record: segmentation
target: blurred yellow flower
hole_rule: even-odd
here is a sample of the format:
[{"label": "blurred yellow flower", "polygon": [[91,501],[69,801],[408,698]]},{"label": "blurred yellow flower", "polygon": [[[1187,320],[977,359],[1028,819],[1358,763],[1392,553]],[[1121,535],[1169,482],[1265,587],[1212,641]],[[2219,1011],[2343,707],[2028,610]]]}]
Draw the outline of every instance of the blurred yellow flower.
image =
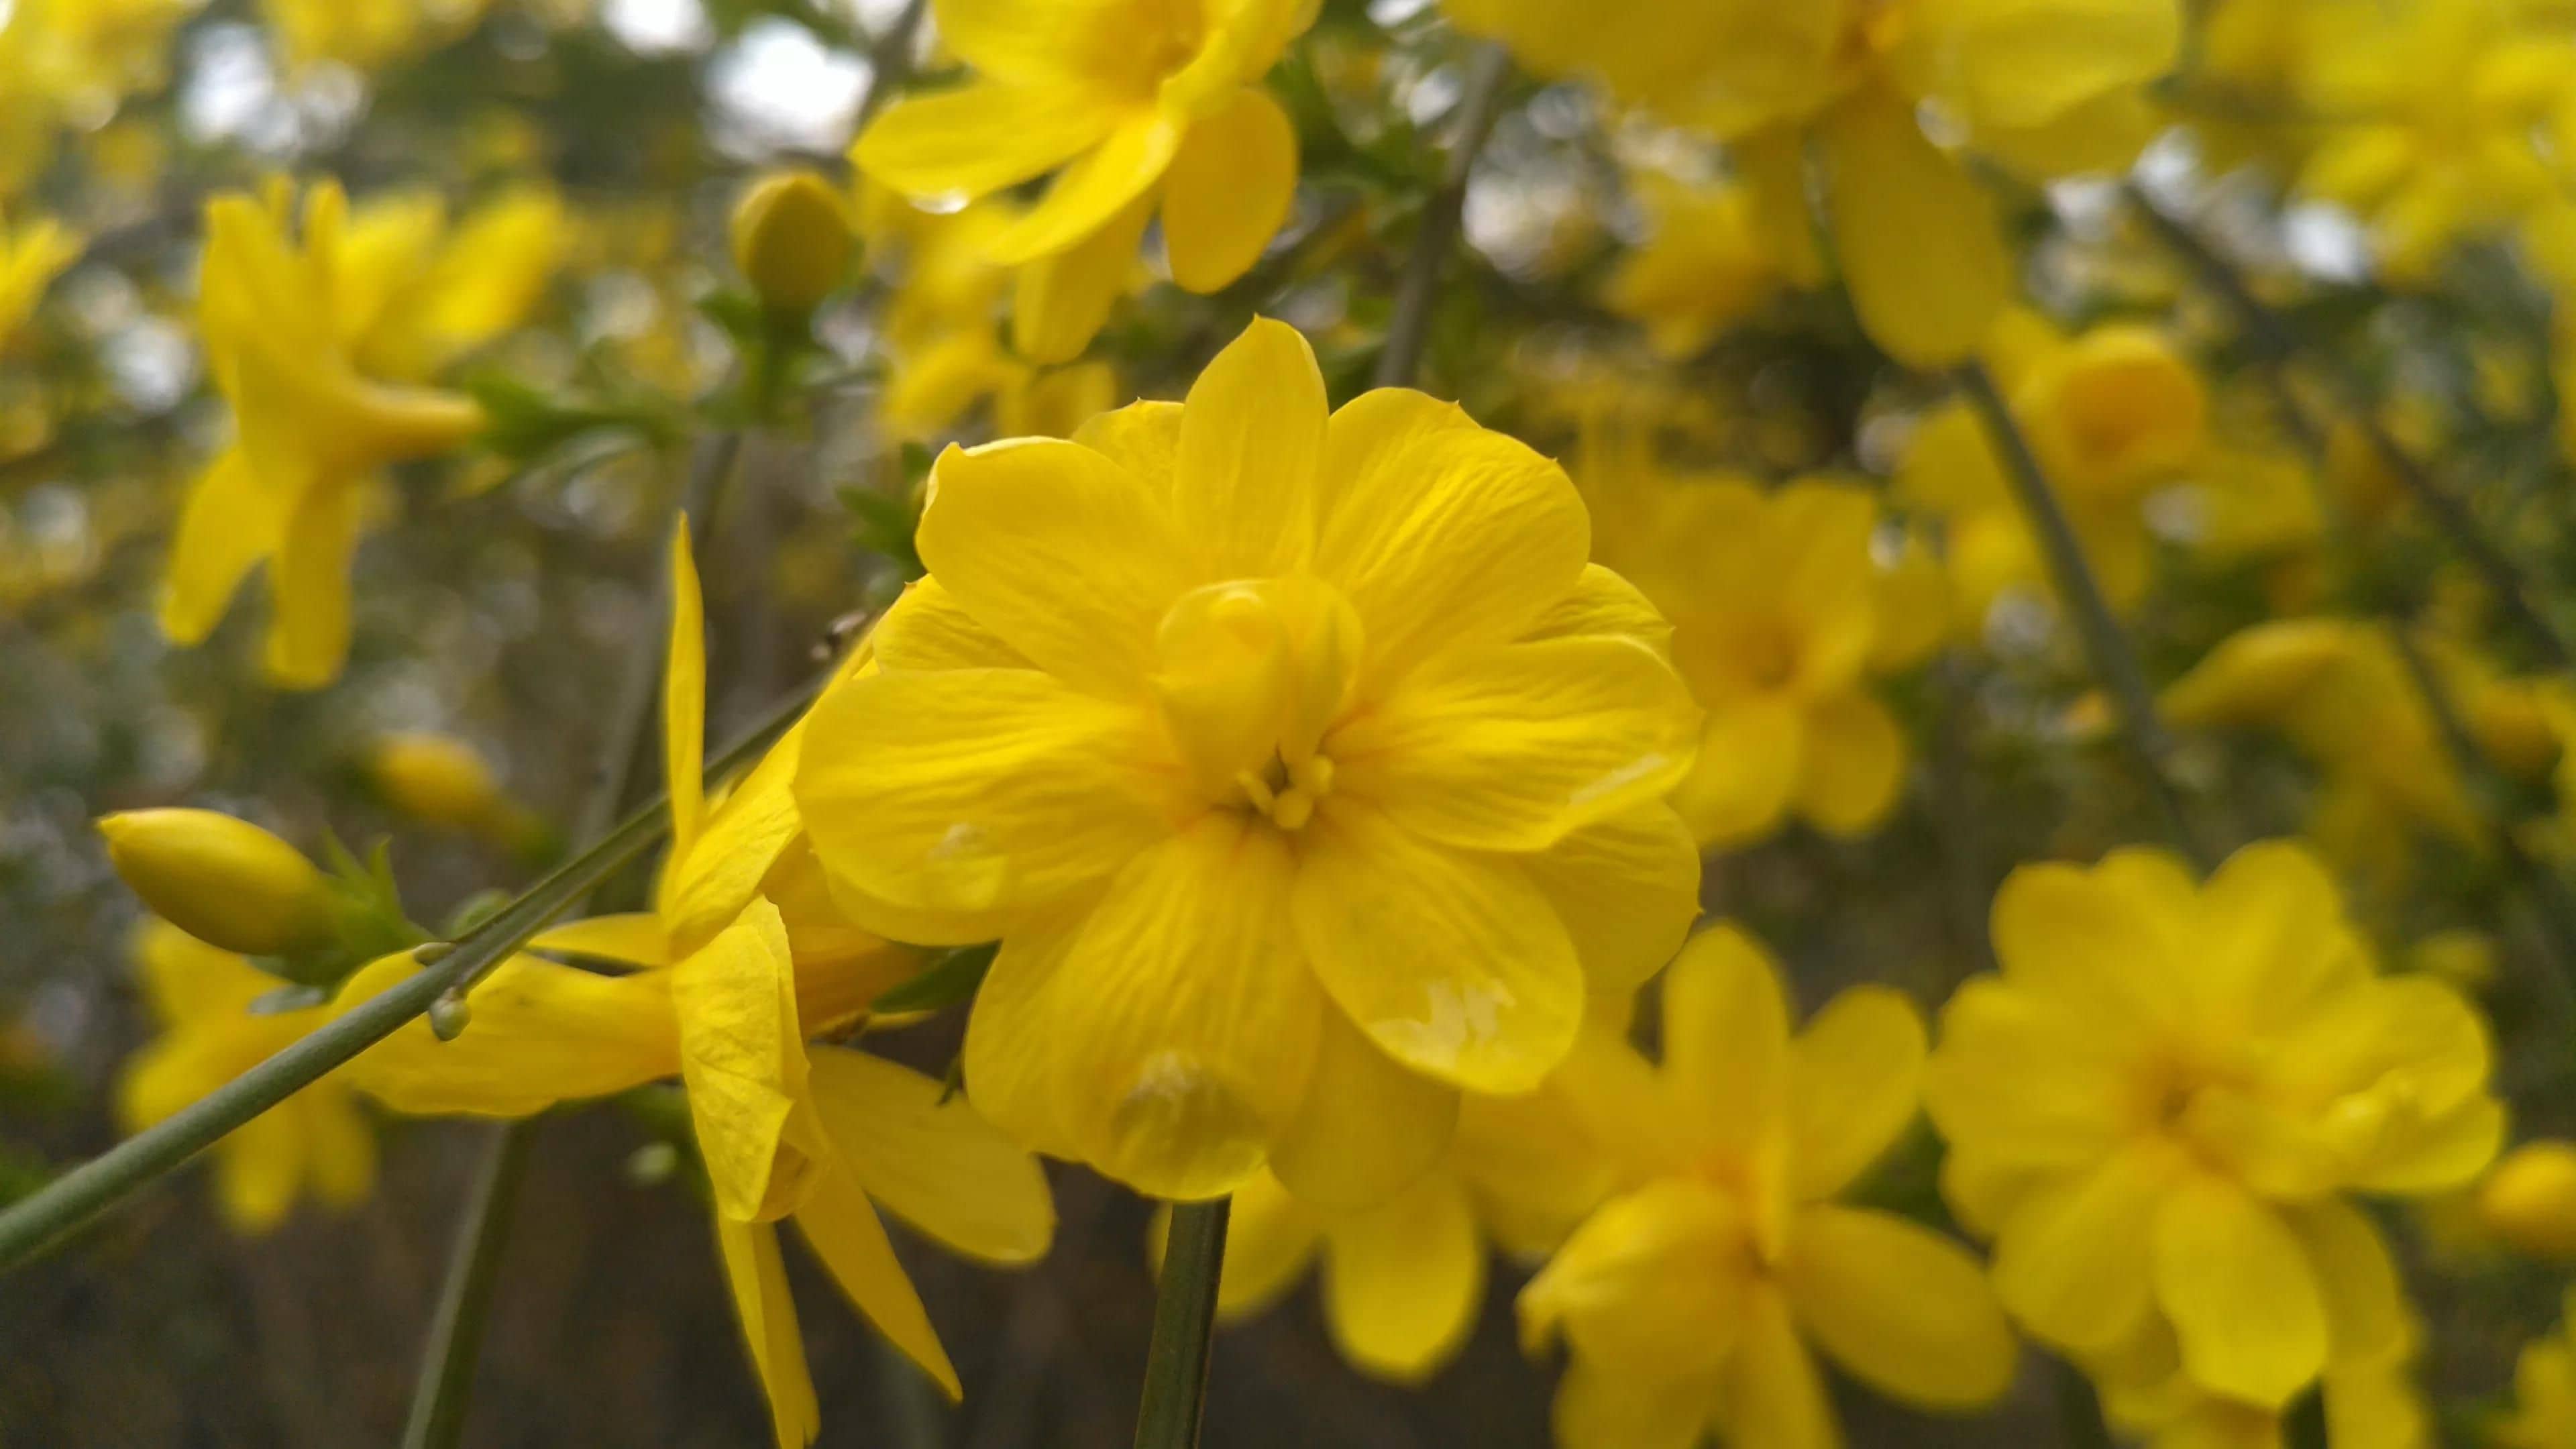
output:
[{"label": "blurred yellow flower", "polygon": [[[2146,1449],[2291,1449],[2281,1415],[2260,1405],[2212,1394],[2175,1368],[2168,1354],[2161,1362],[2115,1366],[2099,1375],[2103,1414],[2115,1428],[2137,1436]],[[2320,1381],[2326,1440],[2333,1449],[2435,1449],[2433,1422],[2414,1379],[2417,1329],[2410,1315],[2402,1320],[2401,1348],[2350,1362],[2329,1362]],[[2119,1376],[2123,1371],[2144,1375],[2131,1380]]]},{"label": "blurred yellow flower", "polygon": [[1996,896],[1991,931],[2003,972],[1967,982],[1945,1008],[1927,1080],[1927,1105],[1950,1145],[1942,1187],[1962,1221],[1995,1241],[1993,1278],[2003,1303],[2030,1334],[2128,1384],[2155,1384],[2179,1372],[2197,1392],[2275,1414],[2334,1366],[2386,1365],[2411,1346],[2403,1294],[2379,1231],[2346,1194],[2423,1195],[2472,1180],[2496,1151],[2504,1115],[2487,1088],[2489,1045],[2483,1021],[2450,987],[2421,976],[2381,977],[2325,869],[2301,846],[2272,841],[2243,848],[2202,884],[2165,853],[2125,848],[2090,868],[2053,863],[2018,868]]},{"label": "blurred yellow flower", "polygon": [[367,73],[460,36],[479,19],[491,0],[262,0],[263,12],[290,65],[298,69],[327,61]]},{"label": "blurred yellow flower", "polygon": [[839,901],[863,924],[905,941],[1003,943],[973,1008],[964,1052],[968,1093],[1018,1140],[1170,1199],[1209,1198],[1241,1187],[1268,1161],[1302,1195],[1357,1203],[1388,1195],[1432,1165],[1451,1132],[1459,1090],[1528,1091],[1571,1049],[1590,981],[1633,985],[1665,958],[1696,909],[1697,858],[1663,796],[1689,767],[1698,714],[1651,641],[1663,627],[1624,582],[1584,563],[1589,531],[1581,499],[1558,467],[1448,405],[1403,388],[1372,391],[1329,415],[1314,354],[1293,329],[1259,319],[1212,361],[1181,404],[1143,402],[1091,420],[1069,441],[1018,439],[940,456],[917,540],[929,570],[877,630],[878,671],[839,683],[817,705],[795,794]]},{"label": "blurred yellow flower", "polygon": [[[2207,442],[2207,395],[2199,373],[2155,330],[2132,324],[2106,324],[2069,338],[2035,314],[2017,310],[2006,315],[1985,348],[1988,362],[2111,604],[2132,607],[2146,591],[2153,554],[2144,503],[2201,459]],[[2017,504],[1983,420],[1965,398],[1944,401],[1921,419],[1898,466],[1894,488],[1905,502],[1946,519],[1952,577],[1960,593],[1963,625],[1974,628],[2005,589],[2047,584],[2046,564]]]},{"label": "blurred yellow flower", "polygon": [[1762,947],[1731,924],[1694,937],[1663,981],[1663,1065],[1600,1074],[1592,1109],[1606,1140],[1625,1156],[1629,1186],[1586,1220],[1524,1290],[1518,1302],[1524,1345],[1534,1352],[1561,1335],[1571,1356],[1555,1398],[1556,1439],[1567,1449],[1690,1449],[1712,1432],[1733,1449],[1829,1449],[1841,1439],[1814,1347],[1871,1388],[1922,1408],[1962,1412],[2000,1397],[2014,1376],[2015,1343],[1976,1260],[1950,1239],[1891,1213],[1835,1202],[1916,1118],[1925,1046],[1922,1020],[1909,1000],[1884,986],[1847,989],[1795,1035],[1776,966]]},{"label": "blurred yellow flower", "polygon": [[1708,715],[1695,766],[1672,799],[1702,845],[1735,846],[1769,835],[1791,813],[1835,835],[1858,835],[1881,822],[1900,796],[1909,748],[1899,725],[1869,690],[1869,679],[1917,663],[1942,638],[1947,596],[1934,564],[1915,554],[1883,567],[1872,555],[1881,512],[1871,495],[1858,487],[1810,478],[1767,491],[1742,477],[1686,475],[1659,468],[1630,440],[1598,428],[1588,432],[1576,471],[1595,519],[1595,556],[1639,588],[1652,609],[1671,621],[1670,658]]},{"label": "blurred yellow flower", "polygon": [[0,351],[4,353],[51,283],[81,255],[82,240],[54,219],[42,216],[11,226],[0,218]]},{"label": "blurred yellow flower", "polygon": [[507,849],[527,848],[544,836],[544,823],[504,791],[488,760],[462,739],[427,731],[399,731],[380,736],[369,745],[364,762],[368,780],[389,806],[423,823],[477,834]]},{"label": "blurred yellow flower", "polygon": [[2521,1253],[2550,1262],[2576,1262],[2576,1143],[2553,1138],[2521,1143],[2498,1160],[2479,1185],[2476,1198],[2477,1222],[2491,1237]]},{"label": "blurred yellow flower", "polygon": [[[326,1023],[333,1013],[327,1006],[254,1014],[251,1003],[284,985],[237,955],[206,944],[157,919],[140,931],[134,948],[146,1000],[164,1032],[125,1062],[117,1088],[117,1110],[122,1127],[131,1133],[161,1122]],[[353,1100],[345,1076],[336,1073],[315,1082],[225,1137],[212,1149],[218,1201],[229,1225],[243,1233],[271,1230],[308,1193],[334,1208],[362,1201],[374,1184],[376,1148],[372,1129]]]},{"label": "blurred yellow flower", "polygon": [[483,426],[480,410],[467,398],[418,386],[434,370],[520,320],[556,263],[558,207],[546,193],[513,193],[471,219],[442,247],[442,213],[435,200],[402,196],[351,212],[338,184],[324,181],[307,193],[301,238],[290,238],[289,193],[281,186],[264,203],[242,195],[220,196],[208,203],[199,320],[215,382],[233,409],[236,439],[192,486],[174,545],[159,610],[163,632],[180,644],[200,643],[220,621],[241,580],[261,561],[269,564],[272,605],[266,662],[270,678],[285,688],[316,688],[338,676],[350,642],[350,566],[371,483],[386,466],[461,448]]},{"label": "blurred yellow flower", "polygon": [[[1534,71],[1598,76],[1617,97],[1726,140],[1750,171],[1798,177],[1801,151],[1813,140],[1829,229],[1846,284],[1869,334],[1899,362],[1928,369],[1957,363],[1974,350],[2015,288],[2013,260],[1988,191],[1918,125],[1918,114],[1933,109],[1964,137],[1961,146],[2035,177],[2124,165],[2153,130],[2141,87],[2171,67],[2182,40],[2182,7],[2174,0],[1820,0],[1787,6],[1764,0],[1709,0],[1679,7],[1662,0],[1610,0],[1580,7],[1557,0],[1442,0],[1457,26],[1501,39]],[[1768,195],[1795,204],[1803,186],[1768,187]]]},{"label": "blurred yellow flower", "polygon": [[[470,996],[471,1022],[456,1042],[440,1042],[417,1020],[361,1056],[348,1068],[359,1085],[401,1112],[516,1116],[678,1075],[713,1192],[718,1248],[782,1449],[810,1444],[820,1420],[773,1225],[790,1215],[838,1284],[872,1324],[955,1398],[958,1380],[875,1212],[879,1203],[949,1247],[992,1263],[1025,1263],[1043,1255],[1052,1235],[1053,1211],[1039,1166],[933,1079],[854,1049],[806,1045],[862,1017],[870,1000],[918,969],[919,955],[841,926],[799,851],[783,786],[796,752],[784,746],[727,797],[710,803],[702,773],[705,673],[703,608],[684,523],[674,536],[673,599],[663,738],[674,825],[653,913],[583,920],[537,935],[531,948],[645,969],[613,978],[525,956],[508,962]],[[389,988],[416,966],[399,955],[366,967],[341,994],[344,1007]]]},{"label": "blurred yellow flower", "polygon": [[0,200],[19,192],[43,172],[53,156],[56,131],[95,128],[128,95],[160,86],[166,78],[172,31],[196,8],[192,0],[15,0],[0,17]]},{"label": "blurred yellow flower", "polygon": [[853,150],[854,163],[872,179],[914,198],[977,198],[1051,172],[1055,176],[1043,200],[986,241],[987,257],[998,266],[1043,263],[1020,287],[1021,349],[1033,362],[1069,361],[1100,327],[1158,207],[1174,281],[1192,292],[1215,292],[1247,271],[1288,215],[1298,170],[1295,127],[1260,79],[1314,19],[1316,0],[1237,0],[1210,6],[1130,0],[1070,7],[1047,0],[937,0],[932,9],[941,37],[980,74],[954,90],[898,101],[867,127]]},{"label": "blurred yellow flower", "polygon": [[1729,326],[1756,313],[1784,287],[1811,287],[1822,281],[1822,264],[1808,235],[1803,209],[1786,211],[1757,197],[1752,187],[1736,180],[1693,186],[1662,172],[1641,172],[1631,178],[1652,226],[1646,241],[1621,261],[1604,286],[1603,301],[1612,311],[1642,325],[1652,349],[1668,360],[1685,361],[1701,352]]},{"label": "blurred yellow flower", "polygon": [[2492,1440],[2504,1449],[2562,1449],[2576,1441],[2576,1328],[2576,1290],[2569,1290],[2557,1333],[2528,1343],[2518,1355],[2514,1377],[2515,1406],[2511,1416],[2495,1427]]}]

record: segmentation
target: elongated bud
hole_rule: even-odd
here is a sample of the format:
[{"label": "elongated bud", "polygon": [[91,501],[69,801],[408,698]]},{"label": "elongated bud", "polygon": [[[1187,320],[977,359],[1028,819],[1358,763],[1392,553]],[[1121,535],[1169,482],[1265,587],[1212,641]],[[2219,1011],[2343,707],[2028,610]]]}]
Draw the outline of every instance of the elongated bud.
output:
[{"label": "elongated bud", "polygon": [[2494,1166],[2477,1191],[2479,1221],[2496,1239],[2529,1256],[2556,1262],[2576,1261],[2576,1144],[2558,1140],[2537,1140],[2513,1149]]},{"label": "elongated bud", "polygon": [[460,829],[479,827],[501,803],[499,786],[487,763],[471,747],[451,737],[427,732],[399,732],[380,737],[366,760],[370,779],[384,799],[397,810],[425,823]]},{"label": "elongated bud", "polygon": [[327,946],[335,936],[334,893],[324,873],[291,845],[253,824],[212,811],[176,808],[121,812],[97,821],[117,873],[157,914],[203,942],[245,955],[288,955]]},{"label": "elongated bud", "polygon": [[852,260],[855,238],[848,209],[840,195],[818,175],[807,171],[774,173],[756,182],[740,201],[731,219],[731,243],[736,266],[764,304],[778,311],[807,312],[839,286]]}]

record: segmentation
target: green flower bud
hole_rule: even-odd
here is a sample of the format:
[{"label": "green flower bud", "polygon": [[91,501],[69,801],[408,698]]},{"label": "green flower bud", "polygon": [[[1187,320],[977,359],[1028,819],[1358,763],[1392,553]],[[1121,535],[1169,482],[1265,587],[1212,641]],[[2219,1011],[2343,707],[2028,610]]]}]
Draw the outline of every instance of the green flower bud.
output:
[{"label": "green flower bud", "polygon": [[108,814],[97,821],[115,870],[154,912],[202,942],[244,955],[281,956],[317,950],[336,937],[335,891],[322,871],[291,845],[255,825],[220,813],[193,809],[156,809]]},{"label": "green flower bud", "polygon": [[809,171],[776,172],[756,182],[739,203],[730,222],[732,250],[736,266],[765,305],[780,312],[808,311],[839,286],[851,263],[856,243],[848,210],[839,194],[821,177]]}]

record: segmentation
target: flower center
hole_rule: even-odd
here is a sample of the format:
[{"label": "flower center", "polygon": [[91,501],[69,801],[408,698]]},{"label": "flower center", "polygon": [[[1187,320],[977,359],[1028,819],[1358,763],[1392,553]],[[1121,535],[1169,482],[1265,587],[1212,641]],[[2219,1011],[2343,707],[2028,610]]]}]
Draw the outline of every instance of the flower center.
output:
[{"label": "flower center", "polygon": [[1275,757],[1270,766],[1261,772],[1239,771],[1235,781],[1251,808],[1285,831],[1298,831],[1311,819],[1316,803],[1331,791],[1335,767],[1330,759],[1317,753],[1293,765]]},{"label": "flower center", "polygon": [[1349,602],[1330,586],[1310,577],[1235,581],[1207,586],[1182,597],[1168,610],[1156,634],[1159,666],[1152,683],[1169,736],[1204,800],[1213,807],[1251,810],[1285,831],[1302,829],[1334,784],[1334,764],[1321,750],[1328,730],[1346,708],[1360,653],[1360,627]]}]

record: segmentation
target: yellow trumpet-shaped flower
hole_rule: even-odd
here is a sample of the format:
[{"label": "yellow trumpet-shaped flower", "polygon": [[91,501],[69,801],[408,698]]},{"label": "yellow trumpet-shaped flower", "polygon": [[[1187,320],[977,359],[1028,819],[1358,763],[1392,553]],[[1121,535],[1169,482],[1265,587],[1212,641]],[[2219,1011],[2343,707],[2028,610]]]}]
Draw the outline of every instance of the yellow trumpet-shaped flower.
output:
[{"label": "yellow trumpet-shaped flower", "polygon": [[1321,1200],[1384,1198],[1437,1160],[1462,1088],[1508,1094],[1533,1089],[1572,1047],[1588,984],[1633,985],[1664,959],[1695,911],[1697,860],[1685,828],[1661,798],[1688,768],[1699,716],[1658,649],[1664,625],[1622,580],[1587,565],[1583,501],[1557,466],[1420,392],[1379,389],[1329,414],[1314,354],[1292,328],[1259,319],[1212,361],[1181,404],[1143,402],[1091,420],[1069,441],[1017,439],[939,457],[917,541],[930,575],[893,607],[876,634],[877,671],[838,683],[815,707],[796,797],[837,897],[861,923],[901,940],[1003,943],[969,1018],[967,1092],[1018,1140],[1170,1199],[1208,1198],[1240,1188],[1268,1159],[1291,1188]]},{"label": "yellow trumpet-shaped flower", "polygon": [[[1484,1302],[1489,1246],[1532,1259],[1551,1251],[1613,1188],[1613,1165],[1554,1076],[1542,1091],[1508,1099],[1470,1095],[1462,1100],[1456,1133],[1438,1165],[1388,1200],[1356,1208],[1303,1201],[1266,1169],[1234,1194],[1217,1305],[1220,1321],[1242,1320],[1265,1312],[1291,1291],[1311,1266],[1320,1267],[1325,1327],[1344,1358],[1371,1377],[1402,1385],[1420,1384],[1446,1367],[1470,1336]],[[1160,1255],[1169,1211],[1158,1213],[1149,1237],[1150,1252]],[[1579,1071],[1592,1054],[1579,1051],[1557,1075]]]},{"label": "yellow trumpet-shaped flower", "polygon": [[236,438],[190,489],[159,606],[163,632],[182,645],[199,642],[216,627],[243,577],[265,560],[273,599],[266,660],[270,678],[286,688],[317,688],[338,676],[351,631],[350,566],[372,482],[388,465],[456,450],[482,427],[481,411],[467,398],[416,386],[436,367],[518,320],[554,263],[554,202],[538,193],[510,198],[466,224],[452,250],[437,246],[442,222],[435,202],[399,198],[351,213],[338,185],[325,182],[306,196],[301,237],[291,237],[283,189],[266,204],[237,194],[209,202],[199,321],[215,382],[233,408]]},{"label": "yellow trumpet-shaped flower", "polygon": [[2011,1382],[2016,1346],[1976,1261],[1956,1243],[1900,1216],[1835,1201],[1916,1117],[1925,1038],[1919,1013],[1901,994],[1878,986],[1846,990],[1794,1036],[1777,969],[1763,948],[1733,926],[1719,926],[1689,943],[1663,982],[1663,1064],[1596,1062],[1591,1112],[1624,1161],[1626,1187],[1587,1219],[1524,1290],[1518,1304],[1524,1344],[1534,1352],[1561,1336],[1571,1357],[1555,1399],[1556,1439],[1566,1449],[1690,1449],[1712,1432],[1733,1449],[1829,1449],[1841,1439],[1814,1348],[1874,1389],[1927,1408],[1958,1411],[1989,1403]]},{"label": "yellow trumpet-shaped flower", "polygon": [[1227,0],[1214,4],[1135,0],[1068,6],[1049,0],[939,0],[932,9],[942,38],[979,74],[947,92],[900,101],[871,123],[855,145],[854,162],[870,177],[912,197],[980,196],[1053,172],[1046,198],[989,241],[988,254],[997,265],[1022,266],[1020,349],[1035,362],[1060,362],[1077,354],[1101,325],[1158,207],[1174,280],[1192,292],[1213,292],[1244,274],[1288,215],[1298,166],[1294,125],[1259,81],[1316,13],[1315,0]]},{"label": "yellow trumpet-shaped flower", "polygon": [[2155,1382],[2179,1373],[2195,1391],[2274,1415],[2333,1367],[2383,1365],[2409,1351],[2408,1311],[2380,1232],[2348,1194],[2422,1195],[2472,1181],[2495,1152],[2504,1119],[2487,1087],[2490,1053],[2483,1021],[2449,986],[2420,976],[2381,977],[2326,871],[2302,846],[2270,841],[2241,849],[2203,883],[2160,851],[2119,850],[2091,869],[2055,863],[2018,868],[1996,896],[1991,930],[2002,973],[1970,980],[1946,1006],[1926,1088],[1930,1112],[1950,1143],[1942,1186],[1962,1221],[1993,1239],[1996,1292],[2027,1332],[2127,1382]]},{"label": "yellow trumpet-shaped flower", "polygon": [[1917,123],[1926,110],[1945,118],[1962,148],[2040,178],[2124,164],[2154,131],[2142,88],[2173,65],[2183,32],[2178,0],[1820,0],[1787,6],[1764,0],[1712,0],[1681,6],[1649,0],[1571,6],[1559,0],[1442,0],[1460,27],[1500,39],[1534,70],[1596,77],[1620,98],[1727,141],[1747,171],[1789,180],[1762,188],[1770,204],[1801,205],[1801,154],[1812,140],[1830,235],[1851,297],[1870,336],[1899,361],[1925,369],[1959,362],[1975,349],[2014,290],[2013,259],[1987,190]]},{"label": "yellow trumpet-shaped flower", "polygon": [[82,241],[52,218],[38,217],[12,227],[0,222],[0,352],[5,352],[11,340],[26,323],[46,289],[81,253]]},{"label": "yellow trumpet-shaped flower", "polygon": [[[807,1046],[808,1037],[848,1027],[877,995],[919,968],[919,955],[841,925],[803,848],[785,786],[799,748],[793,733],[728,796],[711,802],[701,773],[705,667],[702,604],[684,525],[674,538],[674,602],[663,723],[673,836],[652,914],[598,917],[539,934],[532,948],[646,969],[610,977],[528,956],[508,961],[470,997],[471,1023],[455,1042],[439,1042],[417,1021],[360,1056],[349,1069],[360,1086],[399,1111],[512,1117],[674,1076],[681,1080],[713,1192],[717,1243],[781,1449],[800,1449],[819,1432],[819,1415],[774,1227],[790,1216],[837,1283],[874,1326],[954,1397],[958,1379],[876,1215],[880,1204],[954,1250],[993,1263],[1028,1263],[1046,1252],[1054,1218],[1040,1168],[934,1079],[851,1048]],[[381,992],[414,967],[396,956],[363,970],[342,994],[344,1004]]]},{"label": "yellow trumpet-shaped flower", "polygon": [[[140,1131],[187,1107],[324,1024],[333,1014],[328,1006],[254,1014],[250,1005],[283,984],[236,954],[205,944],[167,922],[152,921],[138,936],[135,952],[147,1003],[163,1031],[125,1063],[117,1088],[118,1116],[127,1131]],[[345,1207],[364,1199],[374,1182],[376,1151],[372,1129],[352,1098],[344,1073],[318,1080],[220,1140],[212,1150],[218,1201],[227,1222],[240,1233],[263,1233],[279,1224],[299,1198],[309,1194],[331,1207]]]},{"label": "yellow trumpet-shaped flower", "polygon": [[2518,1355],[2514,1378],[2515,1406],[2512,1415],[2497,1427],[2492,1440],[2505,1449],[2562,1449],[2576,1441],[2576,1326],[2576,1291],[2569,1292],[2557,1332],[2527,1344]]},{"label": "yellow trumpet-shaped flower", "polygon": [[1881,512],[1872,496],[1857,487],[1806,479],[1770,491],[1733,476],[1695,477],[1659,468],[1624,437],[1589,429],[1577,472],[1596,517],[1595,556],[1636,584],[1673,626],[1670,656],[1708,716],[1695,766],[1672,799],[1702,845],[1735,846],[1764,837],[1792,813],[1833,834],[1856,835],[1879,824],[1899,797],[1909,748],[1897,722],[1870,692],[1869,678],[1916,663],[1943,635],[1947,593],[1932,562],[1915,554],[1883,567],[1872,555]]},{"label": "yellow trumpet-shaped flower", "polygon": [[[2108,324],[2068,338],[2033,313],[2010,312],[1986,347],[1989,364],[2111,604],[2131,608],[2146,591],[2153,552],[2144,504],[2157,489],[2179,481],[2203,455],[2207,442],[2208,392],[2197,371],[2158,332],[2132,324]],[[1949,526],[1951,571],[1968,625],[1982,621],[1995,598],[2009,588],[2047,585],[2046,563],[2006,480],[2003,464],[1983,420],[1965,400],[1952,399],[1925,415],[1899,463],[1895,489],[1907,503],[1942,516]]]}]

